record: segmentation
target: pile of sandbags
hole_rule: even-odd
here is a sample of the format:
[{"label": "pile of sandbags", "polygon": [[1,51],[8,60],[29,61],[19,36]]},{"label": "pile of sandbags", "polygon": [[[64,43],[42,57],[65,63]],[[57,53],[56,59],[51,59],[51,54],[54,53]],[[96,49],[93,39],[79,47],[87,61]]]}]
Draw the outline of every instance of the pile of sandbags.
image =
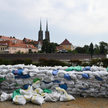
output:
[{"label": "pile of sandbags", "polygon": [[[16,90],[21,88],[24,89],[28,89],[29,86],[31,86],[35,88],[39,88],[38,87],[44,90],[44,89],[48,89],[52,91],[55,91],[57,86],[65,90],[69,94],[74,95],[76,94],[81,95],[85,97],[87,96],[100,97],[108,97],[108,73],[106,68],[95,66],[89,66],[85,67],[79,66],[73,66],[69,67],[65,66],[64,67],[60,66],[48,67],[49,66],[43,67],[37,67],[33,65],[29,65],[20,64],[16,65],[1,65],[0,68],[0,94],[4,93],[2,92],[8,93],[12,93]],[[37,82],[37,80],[41,81],[39,85],[34,84]]]}]

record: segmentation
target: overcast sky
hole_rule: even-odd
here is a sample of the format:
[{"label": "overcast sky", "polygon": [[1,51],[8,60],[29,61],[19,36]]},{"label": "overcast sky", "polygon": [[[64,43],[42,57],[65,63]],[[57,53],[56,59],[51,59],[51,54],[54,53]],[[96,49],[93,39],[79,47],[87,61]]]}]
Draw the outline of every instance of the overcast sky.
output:
[{"label": "overcast sky", "polygon": [[46,18],[48,18],[48,29],[50,33],[50,38],[51,42],[55,42],[59,44],[63,42],[66,39],[68,39],[70,43],[71,43],[76,46],[79,46],[90,45],[91,41],[94,44],[99,44],[99,42],[103,41],[108,43],[108,0],[0,0],[0,35],[9,36],[14,36],[18,39],[22,39],[25,37],[29,39],[38,40],[38,32],[40,28],[40,17],[42,22],[43,37],[45,38],[46,22]]}]

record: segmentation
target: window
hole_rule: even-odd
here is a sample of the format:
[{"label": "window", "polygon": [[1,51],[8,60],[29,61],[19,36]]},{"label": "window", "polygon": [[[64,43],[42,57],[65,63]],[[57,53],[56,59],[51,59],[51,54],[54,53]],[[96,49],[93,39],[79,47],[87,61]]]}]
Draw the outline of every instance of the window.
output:
[{"label": "window", "polygon": [[1,49],[2,51],[2,48]]},{"label": "window", "polygon": [[67,47],[68,48],[69,48],[68,44]]},{"label": "window", "polygon": [[3,49],[4,51],[4,48]]}]

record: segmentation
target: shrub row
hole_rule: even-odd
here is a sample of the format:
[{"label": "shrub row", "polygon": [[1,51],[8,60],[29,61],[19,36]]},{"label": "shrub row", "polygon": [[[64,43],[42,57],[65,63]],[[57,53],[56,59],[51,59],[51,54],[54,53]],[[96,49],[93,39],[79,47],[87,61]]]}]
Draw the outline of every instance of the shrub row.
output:
[{"label": "shrub row", "polygon": [[4,65],[2,64],[6,65],[10,65],[21,64],[29,65],[27,64],[32,64],[32,60],[28,58],[24,59],[21,59],[17,58],[19,59],[7,60],[0,58],[0,65]]},{"label": "shrub row", "polygon": [[71,59],[72,60],[68,61],[68,63],[54,59],[49,59],[49,60],[45,58],[41,58],[37,61],[40,61],[37,63],[33,63],[31,59],[27,58],[25,59],[21,59],[17,58],[19,59],[7,60],[0,58],[0,65],[4,64],[5,65],[9,65],[22,64],[29,65],[27,64],[32,64],[38,66],[78,66],[76,65],[85,66],[92,66],[93,65],[107,67],[108,65],[108,58],[97,59],[93,59],[89,62],[83,62],[79,60],[75,60]]}]

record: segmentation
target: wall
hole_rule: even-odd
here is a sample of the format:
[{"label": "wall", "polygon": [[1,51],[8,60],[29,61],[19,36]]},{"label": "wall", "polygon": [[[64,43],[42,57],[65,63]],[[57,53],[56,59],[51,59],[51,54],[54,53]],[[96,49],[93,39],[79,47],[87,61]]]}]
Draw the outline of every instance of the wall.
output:
[{"label": "wall", "polygon": [[[42,57],[48,59],[52,59],[50,58],[64,61],[67,61],[71,59],[78,59],[82,60],[87,59],[91,59],[91,56],[88,54],[57,54],[59,53],[51,54],[41,54],[37,53],[35,54],[0,54],[0,56],[1,58],[10,60],[19,58],[24,59],[25,58],[29,58],[33,60],[31,61],[37,62],[41,56]],[[93,58],[104,58],[107,56],[105,55],[93,55]]]}]

